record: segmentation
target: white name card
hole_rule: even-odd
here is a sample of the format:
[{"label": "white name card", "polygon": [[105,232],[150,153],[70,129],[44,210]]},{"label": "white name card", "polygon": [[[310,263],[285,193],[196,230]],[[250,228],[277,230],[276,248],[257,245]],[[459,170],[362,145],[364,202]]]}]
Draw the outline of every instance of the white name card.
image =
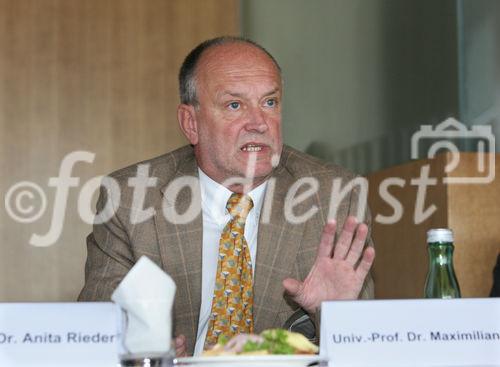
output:
[{"label": "white name card", "polygon": [[118,362],[118,354],[119,336],[117,332],[120,315],[116,306],[112,303],[2,303],[0,307],[0,366],[84,366],[107,367],[116,366]]},{"label": "white name card", "polygon": [[500,366],[500,299],[459,299],[443,300],[433,299],[411,300],[349,301],[323,302],[321,314],[321,334],[320,353],[329,357],[329,366],[365,366]]}]

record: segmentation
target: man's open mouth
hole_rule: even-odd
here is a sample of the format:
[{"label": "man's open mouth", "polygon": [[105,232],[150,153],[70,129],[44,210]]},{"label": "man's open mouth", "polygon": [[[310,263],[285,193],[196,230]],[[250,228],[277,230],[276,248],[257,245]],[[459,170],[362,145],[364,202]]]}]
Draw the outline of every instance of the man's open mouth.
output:
[{"label": "man's open mouth", "polygon": [[262,144],[248,143],[250,144],[245,144],[245,145],[241,147],[241,150],[245,152],[259,152],[263,150],[266,146]]}]

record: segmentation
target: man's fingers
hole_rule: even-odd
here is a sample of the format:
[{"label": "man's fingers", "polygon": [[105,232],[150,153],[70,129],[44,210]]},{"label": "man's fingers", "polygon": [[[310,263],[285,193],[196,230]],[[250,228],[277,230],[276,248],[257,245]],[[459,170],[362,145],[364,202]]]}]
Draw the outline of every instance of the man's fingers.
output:
[{"label": "man's fingers", "polygon": [[181,334],[175,338],[175,342],[176,356],[179,357],[183,357],[187,356],[186,347],[186,340],[185,336]]},{"label": "man's fingers", "polygon": [[350,216],[345,220],[344,226],[340,235],[335,245],[334,251],[333,258],[337,260],[344,260],[351,246],[352,240],[357,224],[357,220],[354,216]]},{"label": "man's fingers", "polygon": [[368,232],[368,228],[366,224],[363,223],[358,226],[356,233],[350,249],[347,254],[346,261],[353,266],[358,262],[362,254],[366,239]]},{"label": "man's fingers", "polygon": [[186,339],[184,335],[182,334],[181,334],[175,338],[175,344],[176,348],[179,347],[181,347],[185,345]]},{"label": "man's fingers", "polygon": [[291,278],[286,278],[288,279],[283,280],[283,286],[288,294],[293,297],[297,296],[300,291],[302,283],[296,280]]},{"label": "man's fingers", "polygon": [[321,238],[320,243],[317,254],[318,257],[331,257],[333,246],[333,242],[335,234],[336,228],[336,220],[329,220],[324,227]]},{"label": "man's fingers", "polygon": [[373,263],[375,256],[375,251],[373,247],[369,246],[364,250],[362,259],[361,260],[356,271],[357,274],[360,279],[365,279]]}]

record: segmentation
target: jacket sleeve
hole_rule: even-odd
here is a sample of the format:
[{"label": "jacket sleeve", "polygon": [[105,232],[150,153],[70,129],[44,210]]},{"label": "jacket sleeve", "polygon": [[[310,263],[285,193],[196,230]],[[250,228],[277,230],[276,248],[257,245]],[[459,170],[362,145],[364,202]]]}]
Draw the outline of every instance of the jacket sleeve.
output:
[{"label": "jacket sleeve", "polygon": [[[93,227],[93,231],[87,238],[87,258],[85,268],[85,283],[77,301],[110,301],[111,294],[119,283],[131,268],[135,262],[124,220],[120,220],[120,207],[113,202],[113,195],[107,195],[107,190],[101,186],[97,207],[96,222]],[[106,217],[112,219],[106,220],[98,220]]]}]

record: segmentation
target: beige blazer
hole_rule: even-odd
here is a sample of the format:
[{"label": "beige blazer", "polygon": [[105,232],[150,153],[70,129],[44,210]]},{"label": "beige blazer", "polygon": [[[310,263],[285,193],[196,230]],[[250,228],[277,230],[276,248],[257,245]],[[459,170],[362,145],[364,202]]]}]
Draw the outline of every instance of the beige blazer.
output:
[{"label": "beige blazer", "polygon": [[[121,201],[114,204],[116,213],[110,221],[100,225],[94,225],[93,232],[87,239],[88,256],[85,268],[85,285],[79,297],[79,301],[109,301],[111,293],[129,270],[142,255],[147,256],[165,270],[174,280],[177,286],[177,292],[174,304],[174,334],[186,334],[188,354],[192,354],[196,338],[201,298],[202,217],[200,213],[195,220],[187,224],[173,224],[163,216],[162,206],[165,190],[174,179],[184,176],[199,176],[192,146],[186,146],[162,156],[140,163],[149,165],[149,176],[158,178],[157,186],[147,190],[144,208],[153,207],[156,212],[154,217],[142,223],[132,225],[130,218],[138,213],[132,208],[132,188],[128,186],[128,178],[136,176],[137,164],[110,174],[121,186]],[[258,235],[258,244],[254,280],[254,325],[257,333],[267,328],[281,327],[299,307],[284,295],[282,280],[288,276],[304,280],[314,261],[322,230],[327,218],[333,178],[341,178],[344,183],[355,177],[343,168],[324,162],[288,147],[284,146],[279,166],[275,170],[267,189],[264,205],[270,205],[270,214],[268,223],[264,223],[262,212]],[[316,205],[319,209],[313,217],[304,223],[292,224],[286,220],[283,212],[286,195],[290,187],[302,177],[314,177],[319,183],[319,190],[294,207],[293,212],[297,217]],[[340,203],[336,218],[340,229],[348,215],[355,213],[359,192],[353,189]],[[166,197],[167,206],[175,206],[177,212],[182,213],[190,206],[191,190],[181,190],[177,199]],[[373,298],[373,282],[369,276],[359,298]],[[106,190],[102,190],[96,209],[100,212],[107,200]],[[368,214],[365,220],[370,224]]]}]

